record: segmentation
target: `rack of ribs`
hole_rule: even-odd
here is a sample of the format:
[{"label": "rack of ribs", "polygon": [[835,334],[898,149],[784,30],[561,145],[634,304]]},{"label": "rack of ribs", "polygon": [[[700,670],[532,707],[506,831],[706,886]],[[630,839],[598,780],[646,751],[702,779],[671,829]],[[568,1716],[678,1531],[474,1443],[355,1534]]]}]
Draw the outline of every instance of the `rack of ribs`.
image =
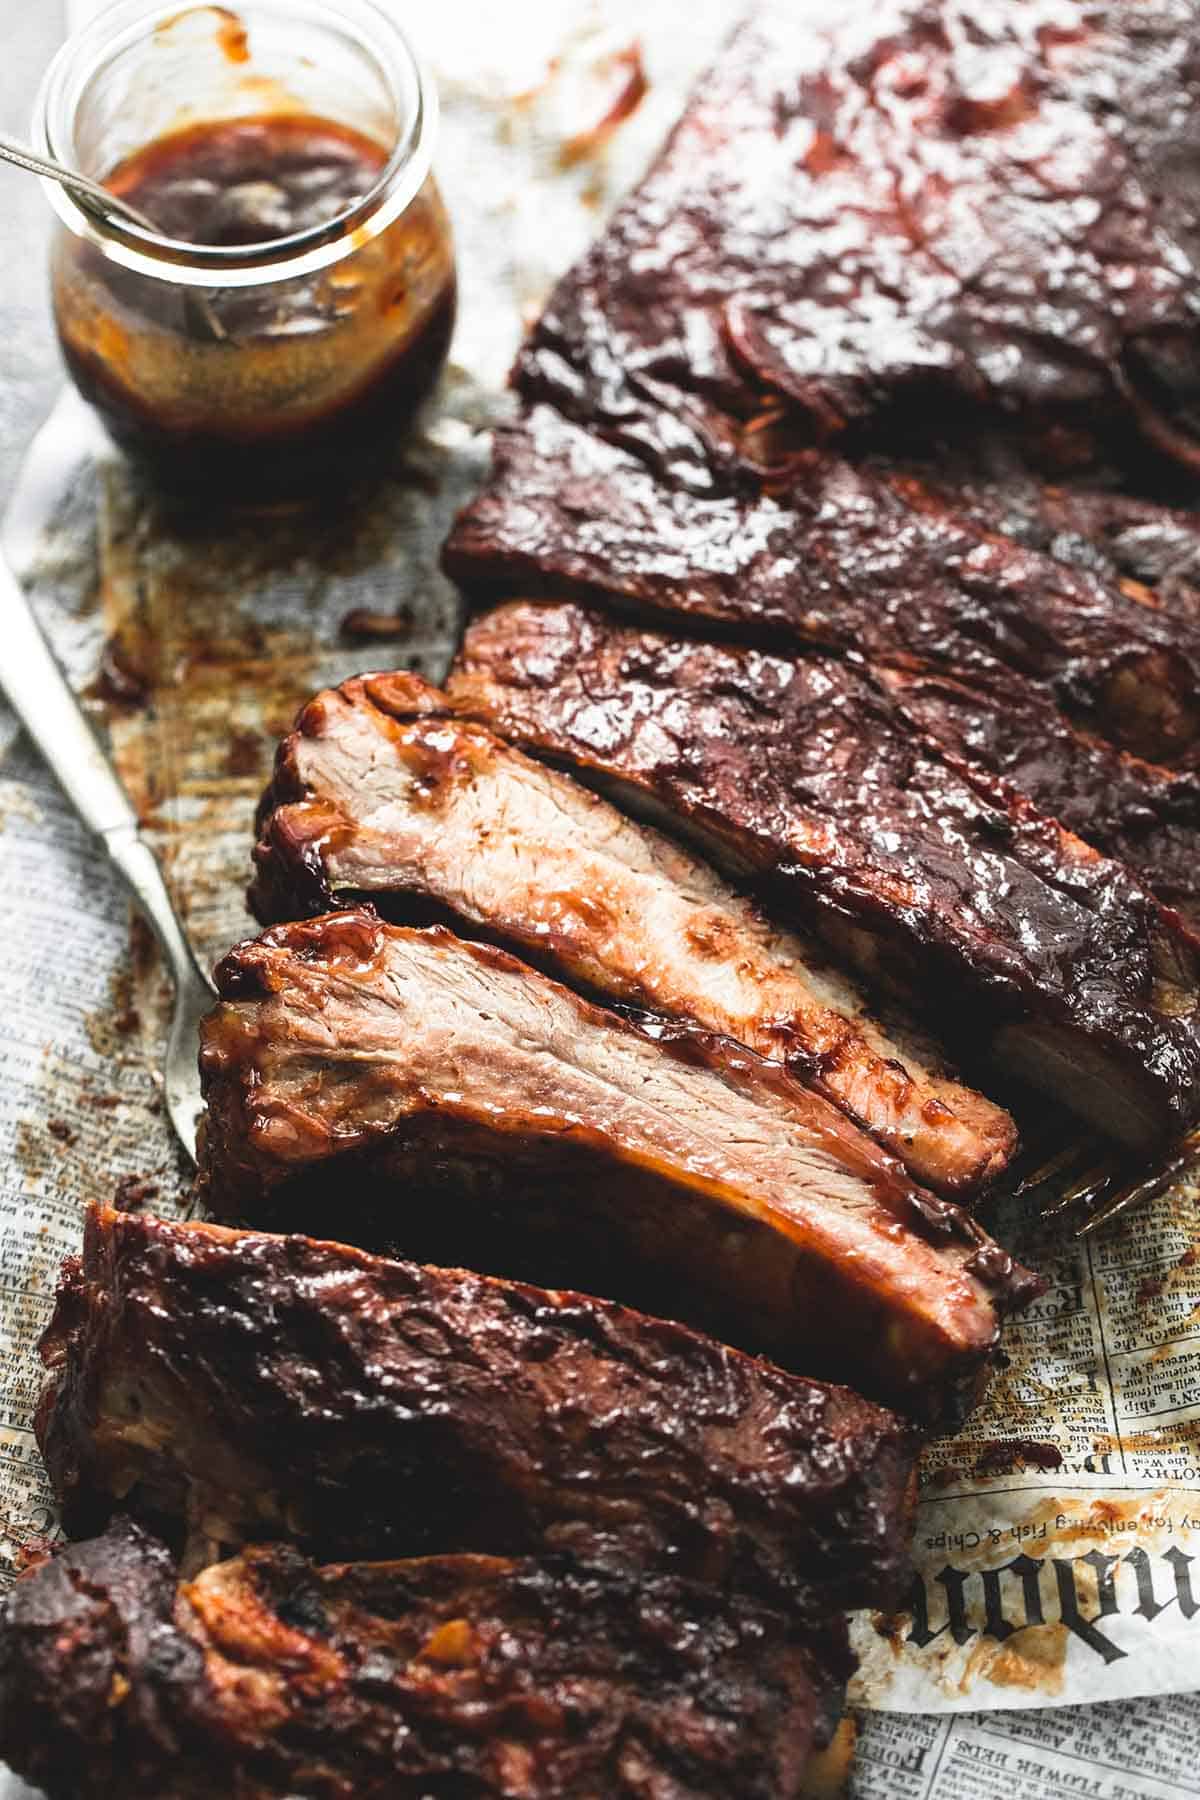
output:
[{"label": "rack of ribs", "polygon": [[811,1749],[827,1741],[839,1711],[847,1666],[837,1639],[794,1634],[779,1616],[738,1596],[668,1577],[578,1566],[559,1558],[509,1560],[467,1555],[317,1566],[283,1544],[258,1545],[183,1579],[165,1545],[125,1521],[100,1538],[61,1550],[19,1577],[0,1613],[0,1757],[56,1800],[97,1800],[117,1793],[152,1800],[208,1800],[217,1792],[248,1800],[285,1800],[296,1793],[328,1800],[415,1800],[428,1795],[505,1795],[511,1800],[633,1800],[651,1793],[663,1800],[797,1800]]},{"label": "rack of ribs", "polygon": [[1200,463],[1200,345],[1193,300],[1200,275],[1194,193],[1200,122],[1200,16],[1190,0],[1064,8],[1057,0],[884,0],[870,8],[763,6],[742,26],[695,92],[659,159],[589,252],[560,282],[517,365],[517,386],[527,401],[547,400],[699,493],[726,488],[759,459],[765,399],[801,434],[907,441],[931,425],[940,433],[959,415],[969,437],[985,414],[1001,419],[1047,461],[1082,438],[1135,459],[1137,443],[1191,471]]},{"label": "rack of ribs", "polygon": [[448,571],[469,591],[585,598],[747,643],[826,650],[865,665],[921,729],[1015,786],[1103,852],[1131,862],[1166,903],[1200,915],[1200,623],[1135,599],[1123,582],[1044,553],[979,522],[984,503],[960,512],[942,485],[905,472],[857,469],[828,455],[797,455],[766,493],[702,497],[670,487],[633,456],[540,407],[497,435],[490,483],[458,519],[443,557]]},{"label": "rack of ribs", "polygon": [[787,1070],[724,1037],[652,1014],[624,1017],[595,1006],[501,950],[433,929],[390,927],[364,909],[281,926],[233,950],[216,971],[221,1002],[201,1025],[201,1071],[209,1110],[200,1155],[200,1192],[213,1215],[273,1229],[337,1232],[367,1246],[433,1261],[462,1261],[550,1285],[579,1285],[693,1324],[794,1367],[820,1370],[908,1408],[953,1411],[969,1400],[995,1345],[1001,1313],[1031,1297],[1037,1286],[960,1208],[915,1186],[889,1154]]},{"label": "rack of ribs", "polygon": [[907,1579],[916,1433],[894,1415],[846,1390],[789,1374],[686,1329],[598,1299],[371,1256],[339,1244],[91,1209],[81,1259],[69,1260],[42,1351],[49,1373],[37,1420],[38,1440],[72,1535],[100,1530],[118,1507],[189,1545],[236,1547],[258,1538],[287,1536],[323,1560],[419,1555],[447,1550],[506,1555],[574,1554],[588,1561],[677,1574],[781,1605],[795,1620],[896,1603]]},{"label": "rack of ribs", "polygon": [[1138,1149],[1159,1145],[1194,1122],[1200,1072],[1196,939],[1123,865],[1107,860],[1009,787],[922,737],[865,674],[843,660],[786,657],[721,645],[669,640],[570,605],[511,603],[474,622],[446,687],[454,706],[524,747],[563,764],[698,842],[725,867],[754,880],[776,909],[826,938],[876,980],[894,985],[960,1042],[974,1043],[1102,1131]]},{"label": "rack of ribs", "polygon": [[539,764],[476,723],[454,717],[444,696],[413,675],[358,677],[311,700],[278,750],[274,778],[261,806],[252,905],[263,924],[299,918],[366,898],[394,921],[440,916],[460,931],[497,941],[585,992],[698,1023],[777,1061],[864,1127],[901,1160],[915,1180],[949,1196],[972,1193],[1003,1167],[1015,1143],[1009,1115],[943,1072],[931,1047],[875,1022],[852,982],[833,970],[811,941],[774,927],[710,867],[652,828],[634,821],[561,772]]}]

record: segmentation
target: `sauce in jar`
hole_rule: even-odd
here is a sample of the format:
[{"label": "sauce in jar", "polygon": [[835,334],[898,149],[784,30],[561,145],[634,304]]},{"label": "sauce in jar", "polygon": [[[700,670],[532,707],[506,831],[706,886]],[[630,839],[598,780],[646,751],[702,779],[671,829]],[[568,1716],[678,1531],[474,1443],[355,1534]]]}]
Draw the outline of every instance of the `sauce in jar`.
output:
[{"label": "sauce in jar", "polygon": [[378,180],[387,159],[381,146],[345,125],[311,116],[280,116],[206,122],[176,131],[136,152],[109,174],[104,186],[145,213],[165,237],[195,244],[244,245],[285,237],[326,223],[364,198]]},{"label": "sauce in jar", "polygon": [[[309,493],[381,464],[441,368],[451,336],[456,300],[449,221],[430,177],[397,218],[377,231],[347,228],[343,255],[311,273],[258,280],[242,285],[182,285],[125,267],[87,241],[61,235],[54,258],[54,309],[64,353],[76,385],[101,413],[115,439],[170,487],[190,492],[220,491],[254,499]],[[104,180],[109,190],[134,205],[174,244],[267,249],[283,240],[349,225],[384,173],[389,153],[374,140],[339,122],[304,113],[201,122],[162,137],[125,158]]]}]

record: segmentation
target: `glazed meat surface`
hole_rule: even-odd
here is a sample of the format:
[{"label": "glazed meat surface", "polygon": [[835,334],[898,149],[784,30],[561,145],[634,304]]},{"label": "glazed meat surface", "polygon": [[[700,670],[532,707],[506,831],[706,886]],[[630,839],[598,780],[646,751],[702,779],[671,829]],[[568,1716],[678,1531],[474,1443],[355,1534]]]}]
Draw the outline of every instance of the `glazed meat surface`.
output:
[{"label": "glazed meat surface", "polygon": [[1200,1070],[1195,941],[1126,868],[1103,858],[1020,796],[921,738],[859,671],[843,663],[669,640],[620,626],[578,607],[513,603],[474,623],[446,688],[458,709],[668,820],[738,872],[757,877],[773,905],[821,932],[879,980],[894,982],[966,1042],[983,1040],[990,1054],[1105,1132],[1141,1148],[1174,1135],[1194,1119]]},{"label": "glazed meat surface", "polygon": [[520,392],[593,425],[697,493],[727,487],[759,457],[764,394],[776,396],[808,435],[870,430],[909,435],[934,418],[942,429],[958,406],[973,423],[981,407],[1003,416],[1049,459],[1061,426],[1130,451],[1135,438],[1194,469],[1200,428],[1200,340],[1197,335],[1200,16],[1189,0],[1064,4],[1062,0],[889,0],[866,9],[828,4],[817,14],[782,3],[761,8],[738,32],[695,94],[656,164],[592,249],[560,283],[517,366]]},{"label": "glazed meat surface", "polygon": [[966,678],[1000,668],[1022,679],[1080,726],[1122,750],[1174,767],[1192,767],[1200,748],[1200,628],[1134,600],[1120,585],[1024,547],[954,511],[943,494],[910,475],[882,475],[821,455],[795,458],[789,478],[762,496],[703,499],[667,488],[631,457],[539,408],[527,421],[498,435],[493,483],[464,511],[446,547],[446,566],[464,585],[616,601],[703,629],[714,626],[743,642],[811,646],[887,665],[920,666]]},{"label": "glazed meat surface", "polygon": [[144,1795],[147,1800],[287,1800],[414,1800],[467,1795],[508,1800],[609,1800],[609,1796],[781,1800],[799,1794],[810,1749],[827,1739],[840,1702],[845,1662],[822,1667],[824,1644],[802,1645],[773,1613],[686,1582],[577,1567],[562,1559],[510,1561],[472,1555],[317,1567],[286,1545],[260,1545],[183,1581],[163,1545],[126,1521],[99,1539],[63,1550],[17,1580],[0,1618],[0,1756],[58,1800]]},{"label": "glazed meat surface", "polygon": [[1178,773],[1148,764],[1072,728],[1055,706],[1029,684],[998,670],[961,677],[925,669],[875,665],[871,673],[915,728],[932,735],[943,749],[999,776],[1098,849],[1138,871],[1160,901],[1179,910],[1193,932],[1200,924],[1200,785],[1193,771]]},{"label": "glazed meat surface", "polygon": [[912,1407],[952,1406],[963,1399],[997,1338],[998,1310],[1029,1295],[1030,1279],[960,1209],[912,1185],[899,1164],[824,1100],[739,1044],[654,1015],[628,1020],[593,1006],[500,950],[456,939],[447,930],[392,928],[357,910],[278,928],[233,950],[216,972],[222,1002],[201,1026],[201,1069],[209,1110],[201,1153],[200,1190],[214,1214],[272,1228],[325,1230],[429,1261],[464,1261],[553,1285],[578,1285],[694,1323],[793,1366],[815,1367]]},{"label": "glazed meat surface", "polygon": [[891,1605],[906,1580],[914,1434],[892,1414],[846,1390],[791,1375],[682,1328],[593,1298],[373,1257],[341,1245],[92,1209],[80,1262],[68,1262],[42,1352],[50,1374],[38,1413],[38,1436],[68,1528],[75,1536],[101,1528],[117,1504],[177,1535],[184,1523],[203,1542],[235,1547],[254,1538],[286,1533],[322,1559],[453,1551],[514,1554],[574,1551],[592,1561],[670,1571],[786,1603],[790,1616],[821,1619],[847,1605]]},{"label": "glazed meat surface", "polygon": [[857,470],[834,458],[795,459],[791,475],[768,495],[701,497],[669,488],[633,457],[539,407],[520,425],[498,434],[492,482],[461,516],[446,548],[446,568],[468,588],[590,597],[755,642],[810,645],[864,661],[924,731],[1020,787],[1039,806],[1107,854],[1130,861],[1164,900],[1200,914],[1200,777],[1195,768],[1200,727],[1200,633],[1193,623],[1138,601],[1117,581],[1022,545],[950,504],[943,490],[913,475]]},{"label": "glazed meat surface", "polygon": [[809,941],[773,927],[704,863],[556,770],[533,761],[479,725],[452,717],[445,697],[416,677],[401,673],[357,678],[310,701],[277,754],[275,776],[262,805],[252,906],[264,924],[326,911],[345,899],[368,897],[393,919],[431,908],[538,961],[577,985],[628,1004],[694,1020],[778,1061],[860,1123],[903,1161],[914,1178],[947,1195],[972,1191],[1003,1167],[1016,1139],[1009,1115],[941,1072],[929,1047],[879,1027],[851,982],[834,972]]},{"label": "glazed meat surface", "polygon": [[904,464],[885,458],[880,466],[884,474],[912,474],[929,490],[942,496],[947,507],[1024,546],[1119,583],[1131,596],[1194,624],[1200,617],[1200,514],[1186,505],[1192,489],[1164,483],[1168,497],[1150,498],[1122,490],[1120,471],[1103,468],[1061,472],[1053,481],[1037,471],[1007,438],[981,433],[966,451],[943,448],[928,458]]}]

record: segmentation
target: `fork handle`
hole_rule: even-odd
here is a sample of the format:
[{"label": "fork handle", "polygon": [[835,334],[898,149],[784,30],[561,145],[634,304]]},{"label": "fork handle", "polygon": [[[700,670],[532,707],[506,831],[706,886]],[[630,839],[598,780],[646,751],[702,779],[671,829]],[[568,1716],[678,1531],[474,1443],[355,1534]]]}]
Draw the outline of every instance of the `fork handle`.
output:
[{"label": "fork handle", "polygon": [[212,980],[199,964],[174,904],[156,856],[142,835],[135,818],[133,826],[117,826],[101,834],[111,862],[124,878],[129,889],[153,932],[169,968],[177,993],[197,977],[211,994],[214,990]]},{"label": "fork handle", "polygon": [[0,556],[0,686],[85,826],[102,842],[155,932],[176,984],[191,978],[198,967],[157,860],[141,833],[139,819],[53,655],[22,588],[4,559]]}]

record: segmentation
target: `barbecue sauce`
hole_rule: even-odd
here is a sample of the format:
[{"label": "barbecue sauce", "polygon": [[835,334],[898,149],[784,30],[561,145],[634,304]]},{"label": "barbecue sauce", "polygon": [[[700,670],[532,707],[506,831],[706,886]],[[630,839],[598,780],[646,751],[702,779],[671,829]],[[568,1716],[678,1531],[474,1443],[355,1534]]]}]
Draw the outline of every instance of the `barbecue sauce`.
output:
[{"label": "barbecue sauce", "polygon": [[[396,220],[375,235],[364,223],[349,235],[345,256],[308,275],[261,279],[251,285],[197,288],[132,271],[73,239],[60,244],[55,265],[55,305],[61,341],[71,375],[121,445],[171,488],[267,496],[314,491],[383,461],[442,367],[454,322],[455,282],[449,225],[431,179]],[[334,239],[344,227],[335,222],[377,188],[388,154],[377,142],[337,122],[304,114],[204,122],[159,138],[121,163],[106,180],[110,190],[151,218],[161,234],[182,244],[244,248],[326,228]]]}]

